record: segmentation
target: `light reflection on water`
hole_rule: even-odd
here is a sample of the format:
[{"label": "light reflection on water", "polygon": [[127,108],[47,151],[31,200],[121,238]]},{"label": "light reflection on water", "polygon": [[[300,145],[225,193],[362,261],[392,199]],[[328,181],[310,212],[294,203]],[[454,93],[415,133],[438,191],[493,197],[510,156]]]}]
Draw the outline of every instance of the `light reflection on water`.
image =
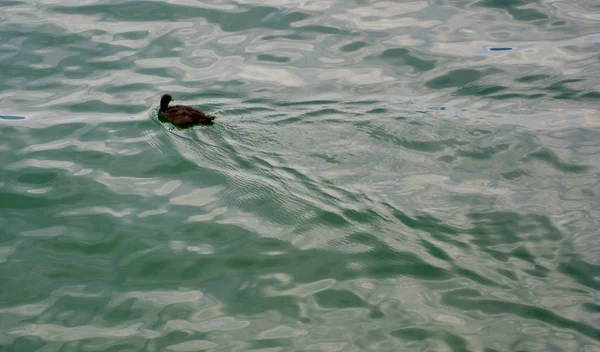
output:
[{"label": "light reflection on water", "polygon": [[[327,351],[447,350],[458,351],[571,350],[594,351],[600,342],[597,268],[599,216],[598,48],[600,9],[593,1],[275,1],[36,1],[4,1],[0,15],[0,250],[0,346],[10,351],[196,351],[200,350]],[[169,91],[179,103],[193,105],[219,116],[216,125],[183,130],[161,122],[155,114],[160,95]]]}]

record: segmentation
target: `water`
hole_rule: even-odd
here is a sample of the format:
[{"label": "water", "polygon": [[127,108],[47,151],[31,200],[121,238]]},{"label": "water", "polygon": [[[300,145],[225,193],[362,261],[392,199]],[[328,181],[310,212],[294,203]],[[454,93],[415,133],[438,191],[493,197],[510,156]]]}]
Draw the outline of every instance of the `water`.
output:
[{"label": "water", "polygon": [[[0,351],[576,351],[600,351],[600,183],[600,132],[598,114],[600,71],[600,7],[595,0],[367,1],[316,0],[142,1],[3,0],[0,7]],[[160,96],[168,91],[180,103],[193,105],[219,117],[216,125],[182,130],[158,120],[156,110]]]}]

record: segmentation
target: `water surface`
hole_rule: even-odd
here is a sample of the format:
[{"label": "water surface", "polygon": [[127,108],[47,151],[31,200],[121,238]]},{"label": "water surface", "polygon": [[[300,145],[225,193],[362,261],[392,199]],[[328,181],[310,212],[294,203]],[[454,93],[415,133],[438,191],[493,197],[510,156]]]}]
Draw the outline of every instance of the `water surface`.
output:
[{"label": "water surface", "polygon": [[[0,351],[555,351],[600,351],[600,272],[599,98],[600,6],[591,0],[568,1],[341,1],[337,0],[203,1],[24,1],[0,3],[0,274]],[[219,117],[216,125],[182,130],[159,121],[156,110],[160,96],[167,91],[180,103],[196,106]]]}]

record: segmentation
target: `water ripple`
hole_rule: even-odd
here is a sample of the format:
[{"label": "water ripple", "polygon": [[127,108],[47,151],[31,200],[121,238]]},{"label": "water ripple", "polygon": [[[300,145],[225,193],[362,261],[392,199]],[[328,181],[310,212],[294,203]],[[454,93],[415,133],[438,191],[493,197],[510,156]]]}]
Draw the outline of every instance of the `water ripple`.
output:
[{"label": "water ripple", "polygon": [[[600,345],[598,260],[600,133],[597,123],[599,7],[591,1],[363,1],[355,2],[299,0],[241,1],[56,1],[46,4],[30,1],[4,1],[0,20],[0,96],[0,282],[0,349],[27,351],[82,351],[313,350],[317,351],[400,350],[595,350]],[[164,93],[219,116],[217,125],[182,130],[160,121],[157,115],[158,98]]]}]

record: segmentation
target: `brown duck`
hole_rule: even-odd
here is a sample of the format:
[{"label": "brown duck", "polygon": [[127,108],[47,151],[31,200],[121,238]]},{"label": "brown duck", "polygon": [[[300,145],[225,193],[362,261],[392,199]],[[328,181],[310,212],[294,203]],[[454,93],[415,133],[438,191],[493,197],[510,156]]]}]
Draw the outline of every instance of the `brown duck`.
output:
[{"label": "brown duck", "polygon": [[177,105],[169,107],[169,103],[174,100],[168,93],[162,96],[160,103],[160,109],[159,113],[174,124],[180,127],[186,127],[201,124],[212,124],[215,117],[206,114],[190,106]]}]

